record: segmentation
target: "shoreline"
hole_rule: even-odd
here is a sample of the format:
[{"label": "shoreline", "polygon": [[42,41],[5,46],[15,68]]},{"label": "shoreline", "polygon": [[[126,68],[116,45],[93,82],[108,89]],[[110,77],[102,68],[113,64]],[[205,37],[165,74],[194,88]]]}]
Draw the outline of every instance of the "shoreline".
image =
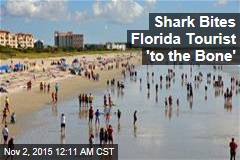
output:
[{"label": "shoreline", "polygon": [[[8,95],[10,102],[10,112],[14,111],[17,116],[17,123],[13,124],[7,123],[9,130],[10,135],[14,135],[14,137],[21,134],[25,134],[24,128],[29,128],[24,125],[29,118],[26,117],[30,116],[37,111],[43,107],[47,105],[51,105],[52,101],[51,100],[51,93],[41,93],[37,84],[36,83],[30,92],[25,89],[14,90],[13,92],[5,94],[1,94],[1,106],[3,110],[4,104],[5,96]],[[85,76],[73,75],[67,76],[61,79],[57,78],[50,82],[52,91],[56,82],[60,85],[58,100],[59,99],[58,103],[62,101],[67,100],[68,98],[76,96],[76,101],[79,93],[89,93],[88,89],[89,90],[96,88],[104,88],[106,84],[107,80],[113,79],[117,80],[121,78],[122,74],[122,65],[117,70],[115,67],[111,70],[101,70],[97,69],[96,72],[98,72],[100,76],[99,81],[88,80]],[[136,66],[140,64],[141,62],[140,54],[135,56],[128,62]],[[10,114],[8,114],[7,120],[9,123]],[[1,122],[1,129],[4,125]],[[1,118],[2,116],[2,109],[1,111]],[[126,59],[123,63],[126,63]],[[113,54],[107,55],[112,56]]]}]

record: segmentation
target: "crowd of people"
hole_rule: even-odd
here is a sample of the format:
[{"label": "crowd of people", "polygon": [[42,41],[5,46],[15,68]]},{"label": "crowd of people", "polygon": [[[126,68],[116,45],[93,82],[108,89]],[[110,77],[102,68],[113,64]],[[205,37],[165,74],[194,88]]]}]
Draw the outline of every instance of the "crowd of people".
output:
[{"label": "crowd of people", "polygon": [[[95,123],[95,126],[100,126],[99,135],[99,141],[100,145],[109,144],[114,144],[114,140],[113,133],[114,131],[110,120],[114,114],[113,113],[113,106],[117,105],[114,103],[110,93],[103,96],[103,112],[98,108],[102,106],[94,106],[94,95],[91,93],[80,93],[78,97],[78,101],[80,110],[85,110],[88,115],[88,125],[92,125],[92,123]],[[14,111],[10,111],[10,103],[9,98],[10,97],[6,96],[5,101],[5,106],[3,110],[3,114],[2,123],[5,124],[2,133],[4,141],[4,145],[9,145],[9,147],[13,148],[13,136],[8,140],[9,132],[7,125],[7,115],[11,113],[10,123],[16,123],[16,115]],[[51,91],[51,87],[50,83],[44,82],[40,82],[40,93],[51,93],[52,101],[53,103],[57,103],[58,99],[59,88],[59,84],[55,82],[54,90]],[[169,69],[166,75],[161,75],[160,76],[160,88],[157,82],[155,86],[156,93],[158,93],[162,86],[165,77],[166,87],[171,87],[176,75],[173,69]],[[193,100],[193,84],[187,81],[188,75],[182,72],[181,78],[182,84],[186,84],[187,95],[187,99],[191,104]],[[168,97],[163,97],[164,99],[166,109],[171,109],[176,101],[176,107],[180,107],[180,101],[178,97],[174,97],[171,95],[166,96]],[[137,78],[138,74],[134,69],[135,69],[134,65],[127,63],[122,65],[123,69],[121,74],[125,77],[128,71],[131,77]],[[228,101],[232,98],[234,85],[238,85],[239,83],[235,78],[231,77],[231,82],[232,86],[225,91],[224,96],[224,100]],[[234,141],[233,137],[229,145],[230,149],[231,160],[235,160],[237,147],[237,143]],[[106,81],[108,86],[114,86],[116,85],[119,90],[123,90],[125,86],[123,82],[118,81],[115,83],[116,80],[114,78]],[[63,112],[60,117],[60,123],[61,133],[64,133],[66,130],[66,116]],[[89,79],[98,80],[100,75],[94,74],[92,70],[91,72],[85,72],[85,76]],[[203,73],[198,73],[200,74],[194,76],[194,83],[198,84],[202,83]],[[96,143],[94,134],[90,133],[88,141],[92,145]],[[151,89],[150,78],[149,72],[147,72],[147,89],[149,93]],[[122,112],[118,108],[115,114],[120,125]],[[136,126],[137,120],[137,109],[133,113],[133,126]],[[208,89],[207,85],[205,85],[205,99],[207,99],[207,93]],[[100,117],[102,115],[104,116],[105,122],[100,122]],[[216,87],[221,87],[225,84],[221,80],[221,86],[213,86]],[[108,66],[108,70],[110,70],[114,67],[113,66]],[[156,76],[154,72],[152,72],[152,77]],[[215,84],[215,75],[212,80],[214,81],[213,84]],[[140,83],[142,83],[142,79],[139,77]],[[207,78],[212,77],[208,74]],[[119,64],[115,65],[119,67]],[[192,75],[192,69],[190,72]],[[216,81],[220,81],[219,79]]]},{"label": "crowd of people", "polygon": [[78,97],[79,102],[79,106],[80,108],[83,107],[87,107],[92,106],[93,101],[94,99],[94,95],[93,97],[92,93],[87,94],[81,93],[80,93]]}]

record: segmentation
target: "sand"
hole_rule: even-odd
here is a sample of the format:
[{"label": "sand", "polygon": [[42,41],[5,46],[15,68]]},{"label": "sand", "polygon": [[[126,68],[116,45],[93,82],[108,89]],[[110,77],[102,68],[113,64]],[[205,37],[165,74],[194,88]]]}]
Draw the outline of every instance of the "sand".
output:
[{"label": "sand", "polygon": [[[23,130],[25,121],[28,121],[28,116],[37,111],[43,106],[51,103],[51,93],[41,93],[39,90],[39,85],[40,81],[45,81],[51,84],[51,89],[53,92],[56,81],[60,85],[59,93],[58,97],[59,101],[63,101],[69,98],[74,96],[78,97],[79,93],[89,93],[89,89],[94,88],[102,88],[106,86],[106,81],[114,78],[117,79],[121,78],[121,73],[123,69],[120,64],[120,68],[111,70],[103,69],[102,71],[99,66],[96,71],[100,76],[99,81],[89,80],[83,76],[73,75],[68,72],[59,71],[56,78],[52,78],[51,76],[45,74],[40,70],[34,73],[39,77],[34,81],[33,79],[33,87],[31,91],[27,91],[25,87],[27,81],[33,78],[29,72],[17,73],[10,73],[10,76],[17,79],[8,89],[9,93],[1,93],[1,118],[2,116],[2,110],[5,104],[4,101],[6,94],[10,100],[10,111],[15,111],[17,118],[17,122],[15,125],[9,124],[8,127],[11,135],[15,136],[22,133],[27,133]],[[44,59],[44,67],[40,64],[42,59],[30,60],[33,62],[35,61],[40,66],[38,67],[43,67],[47,70],[53,68],[50,64],[53,60],[58,60],[55,58],[50,58],[48,59]],[[78,57],[85,59],[89,62],[96,62],[99,55],[83,55]],[[141,60],[140,54],[136,54],[129,62],[135,65],[140,64]],[[114,54],[110,54],[102,56],[104,59],[122,56],[129,56],[129,53],[118,55]],[[9,74],[0,75],[1,83],[5,81],[9,76]],[[65,58],[67,62],[71,62],[71,61],[77,57],[62,57],[60,58]],[[13,59],[14,62],[19,62],[23,63],[27,59]],[[0,62],[3,64],[9,64],[10,60]],[[10,120],[10,115],[7,116],[9,122],[9,118]],[[2,129],[3,125],[1,124],[0,126]],[[110,63],[113,64],[115,68],[115,63]]]}]

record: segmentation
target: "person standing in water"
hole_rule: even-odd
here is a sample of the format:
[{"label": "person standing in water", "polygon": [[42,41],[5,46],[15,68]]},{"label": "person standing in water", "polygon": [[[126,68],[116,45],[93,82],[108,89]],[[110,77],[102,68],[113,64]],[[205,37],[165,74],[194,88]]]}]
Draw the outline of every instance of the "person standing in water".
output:
[{"label": "person standing in water", "polygon": [[150,89],[150,83],[148,81],[147,86],[148,92]]},{"label": "person standing in water", "polygon": [[7,111],[6,106],[3,111],[3,114],[2,123],[6,123],[4,124],[8,123],[6,122],[7,116]]},{"label": "person standing in water", "polygon": [[11,116],[11,123],[15,124],[16,122],[16,115],[14,111]]},{"label": "person standing in water", "polygon": [[101,127],[99,136],[100,142],[100,146],[101,148],[104,141],[104,128],[102,128]]},{"label": "person standing in water", "polygon": [[57,104],[58,98],[58,92],[55,92],[55,101]]},{"label": "person standing in water", "polygon": [[92,107],[90,107],[89,112],[89,122],[87,123],[92,123],[93,115],[94,115],[94,111]]},{"label": "person standing in water", "polygon": [[82,94],[80,93],[78,98],[79,100],[79,106],[81,109],[82,101]]},{"label": "person standing in water", "polygon": [[7,144],[8,137],[9,133],[9,131],[7,127],[7,125],[4,125],[6,126],[2,129],[2,133],[4,141],[3,145]]},{"label": "person standing in water", "polygon": [[[8,142],[8,148],[10,151],[14,149],[14,139],[12,136]],[[11,160],[13,160],[13,154],[12,156],[11,154],[7,156],[5,160],[7,160],[10,156],[11,158]]]},{"label": "person standing in water", "polygon": [[230,149],[230,160],[235,160],[236,158],[236,150],[238,146],[234,141],[234,138],[232,138],[232,140],[229,145]]},{"label": "person standing in water", "polygon": [[113,144],[113,129],[111,125],[110,124],[107,130],[108,134],[108,136],[109,144]]},{"label": "person standing in water", "polygon": [[55,85],[55,92],[57,93],[59,89],[59,86],[57,82]]},{"label": "person standing in water", "polygon": [[135,109],[134,116],[133,115],[134,119],[134,123],[133,121],[134,126],[135,126],[137,119],[137,114],[136,116],[137,112]]},{"label": "person standing in water", "polygon": [[90,147],[93,147],[94,141],[94,135],[92,133],[89,138],[89,141]]},{"label": "person standing in water", "polygon": [[55,93],[53,91],[51,95],[52,99],[52,102],[55,103]]},{"label": "person standing in water", "polygon": [[118,124],[120,122],[121,114],[121,112],[118,108],[117,114],[118,120]]},{"label": "person standing in water", "polygon": [[64,114],[62,112],[61,119],[61,132],[65,131],[66,123],[66,118]]},{"label": "person standing in water", "polygon": [[100,124],[100,118],[99,117],[100,113],[98,108],[97,111],[95,113],[96,118],[95,121],[95,125]]}]

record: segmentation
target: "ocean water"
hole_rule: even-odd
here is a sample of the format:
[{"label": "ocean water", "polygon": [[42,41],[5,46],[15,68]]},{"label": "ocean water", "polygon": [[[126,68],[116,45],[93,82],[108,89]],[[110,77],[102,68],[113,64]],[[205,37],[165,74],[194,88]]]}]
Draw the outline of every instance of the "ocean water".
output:
[{"label": "ocean water", "polygon": [[[131,78],[128,76],[122,79],[126,87],[122,92],[115,87],[110,86],[103,89],[90,89],[86,92],[94,94],[94,109],[99,108],[103,113],[103,95],[110,93],[115,105],[112,110],[112,114],[110,122],[114,129],[114,142],[118,144],[119,152],[119,159],[215,159],[217,160],[229,158],[229,141],[233,136],[239,143],[240,119],[240,88],[233,91],[232,107],[225,107],[222,93],[230,86],[230,76],[234,76],[240,78],[240,68],[236,66],[224,66],[222,70],[214,70],[212,66],[194,66],[192,69],[192,78],[190,75],[190,66],[140,66],[136,68],[138,73],[137,78]],[[70,144],[84,144],[88,143],[89,132],[94,134],[96,143],[99,143],[98,134],[99,128],[94,125],[88,125],[88,114],[83,110],[79,110],[77,95],[68,100],[59,102],[56,108],[51,105],[44,106],[37,112],[29,116],[25,126],[27,128],[26,133],[17,136],[16,143],[29,144],[57,144],[61,143]],[[164,77],[161,87],[156,94],[155,87],[156,83],[160,87],[159,75],[166,75],[169,68],[174,70],[176,74],[170,88],[167,88]],[[223,89],[215,89],[212,84],[207,84],[206,73],[214,75],[222,75],[225,83]],[[186,83],[190,81],[193,85],[193,92],[194,94],[192,104],[187,99],[187,92]],[[61,113],[65,113],[66,117],[66,132],[64,136],[60,132],[60,117]],[[170,95],[173,97],[173,106],[165,109],[164,99]],[[202,83],[194,84],[194,75],[198,75],[200,71],[203,75]],[[117,117],[114,113],[117,109],[121,109],[122,115],[120,123],[117,122]],[[133,124],[133,114],[136,109],[138,119],[135,128]],[[181,76],[182,72],[188,74],[187,80],[182,83]],[[100,123],[100,127],[105,126],[104,116],[101,116]],[[208,85],[207,100],[205,100],[205,85]],[[150,82],[151,88],[149,93],[147,89],[147,81]],[[180,106],[176,107],[176,99],[178,98],[180,102]],[[147,72],[149,72],[149,79],[147,79]],[[141,77],[142,83],[139,82]],[[154,71],[154,76],[151,75]],[[238,160],[240,154],[238,153]]]}]

